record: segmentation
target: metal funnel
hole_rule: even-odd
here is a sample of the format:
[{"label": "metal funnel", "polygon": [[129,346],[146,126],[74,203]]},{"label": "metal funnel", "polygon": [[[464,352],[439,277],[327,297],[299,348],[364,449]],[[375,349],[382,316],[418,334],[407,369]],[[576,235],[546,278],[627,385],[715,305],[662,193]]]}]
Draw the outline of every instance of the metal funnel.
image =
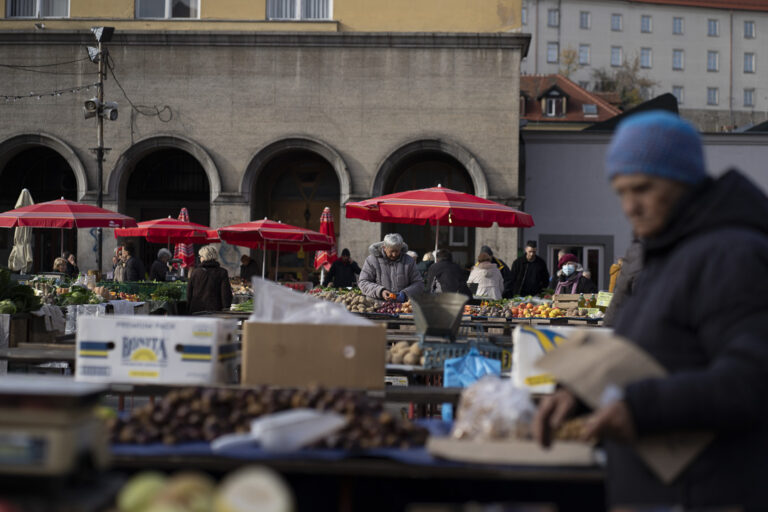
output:
[{"label": "metal funnel", "polygon": [[468,300],[467,295],[456,293],[442,293],[437,295],[423,294],[411,299],[413,307],[414,321],[417,333],[422,336],[433,336],[448,337],[454,340],[460,324],[464,306]]}]

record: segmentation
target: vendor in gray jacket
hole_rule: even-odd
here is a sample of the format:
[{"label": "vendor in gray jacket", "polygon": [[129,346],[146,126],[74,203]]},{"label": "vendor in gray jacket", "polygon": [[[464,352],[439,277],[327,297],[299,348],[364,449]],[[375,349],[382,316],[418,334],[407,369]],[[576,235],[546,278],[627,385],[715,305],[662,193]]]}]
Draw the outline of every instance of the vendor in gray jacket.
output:
[{"label": "vendor in gray jacket", "polygon": [[366,258],[358,280],[358,286],[365,295],[374,298],[404,302],[423,292],[424,287],[422,278],[413,259],[405,253],[409,249],[400,234],[393,233],[385,235],[383,242],[373,243],[369,248],[370,255]]}]

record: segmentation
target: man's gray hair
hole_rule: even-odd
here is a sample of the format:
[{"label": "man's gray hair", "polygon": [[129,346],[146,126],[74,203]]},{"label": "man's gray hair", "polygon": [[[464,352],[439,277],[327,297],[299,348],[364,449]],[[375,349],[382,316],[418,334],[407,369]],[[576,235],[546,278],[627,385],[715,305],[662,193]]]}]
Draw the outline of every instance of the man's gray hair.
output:
[{"label": "man's gray hair", "polygon": [[407,251],[407,253],[406,254],[411,257],[414,261],[418,259],[418,255],[416,251]]},{"label": "man's gray hair", "polygon": [[385,247],[394,249],[395,248],[402,248],[405,244],[403,237],[398,233],[391,233],[384,236],[383,242]]},{"label": "man's gray hair", "polygon": [[172,254],[169,250],[165,248],[161,248],[158,252],[157,255],[158,259],[163,259],[161,258],[166,257],[170,259],[172,258]]}]

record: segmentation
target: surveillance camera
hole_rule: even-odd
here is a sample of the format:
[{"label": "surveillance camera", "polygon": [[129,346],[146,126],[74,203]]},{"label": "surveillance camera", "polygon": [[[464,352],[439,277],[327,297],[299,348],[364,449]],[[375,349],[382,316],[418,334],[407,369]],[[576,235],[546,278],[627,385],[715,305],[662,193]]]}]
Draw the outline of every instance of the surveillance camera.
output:
[{"label": "surveillance camera", "polygon": [[117,120],[118,116],[118,104],[115,102],[105,102],[103,106],[102,113],[103,117],[111,121]]},{"label": "surveillance camera", "polygon": [[91,118],[97,115],[100,105],[99,99],[94,97],[84,102],[84,115],[85,119]]}]

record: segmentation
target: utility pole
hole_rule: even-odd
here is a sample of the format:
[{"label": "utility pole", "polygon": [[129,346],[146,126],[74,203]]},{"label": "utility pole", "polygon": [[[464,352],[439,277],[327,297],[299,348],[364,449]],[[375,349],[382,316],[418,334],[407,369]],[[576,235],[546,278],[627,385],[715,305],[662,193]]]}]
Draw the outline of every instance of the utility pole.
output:
[{"label": "utility pole", "polygon": [[[97,207],[103,208],[103,170],[104,148],[103,131],[104,133],[104,119],[103,115],[97,115],[97,141],[96,154],[98,175],[97,182]],[[101,40],[98,41],[98,52],[99,56],[98,63],[98,77],[97,96],[99,105],[104,105],[104,80],[106,53]],[[98,238],[97,261],[97,268],[100,273],[102,269],[102,238],[103,228],[97,228]]]},{"label": "utility pole", "polygon": [[[104,103],[104,81],[106,77],[106,67],[109,53],[104,44],[111,40],[115,27],[92,27],[91,31],[98,43],[98,48],[88,47],[87,50],[90,60],[98,65],[97,96],[85,102],[84,113],[86,119],[96,115],[97,121],[97,147],[91,149],[96,153],[97,167],[97,206],[103,208],[103,163],[105,151],[104,142],[104,117],[114,122],[118,116],[117,103]],[[102,228],[98,227],[97,231],[98,235],[97,262],[97,268],[101,272],[103,259],[102,248]]]}]

